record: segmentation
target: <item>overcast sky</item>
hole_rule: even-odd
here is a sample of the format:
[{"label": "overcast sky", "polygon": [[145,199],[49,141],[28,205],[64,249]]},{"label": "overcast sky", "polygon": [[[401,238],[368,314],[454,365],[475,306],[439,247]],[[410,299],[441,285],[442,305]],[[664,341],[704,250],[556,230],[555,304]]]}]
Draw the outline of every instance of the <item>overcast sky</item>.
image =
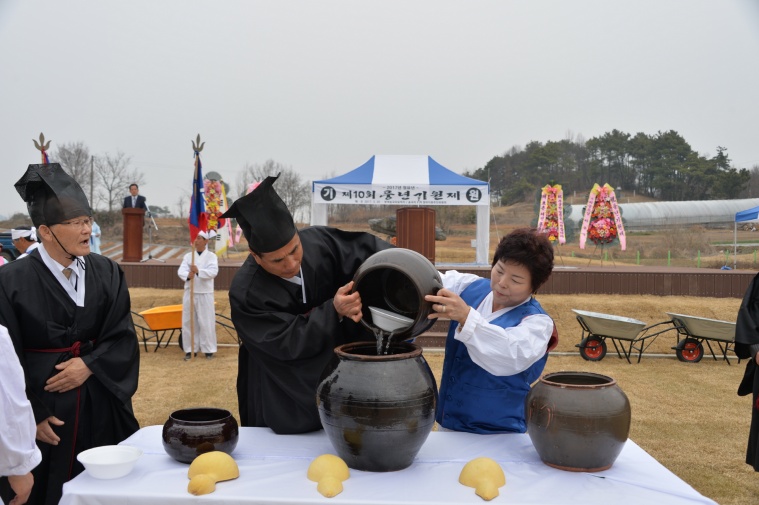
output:
[{"label": "overcast sky", "polygon": [[206,143],[202,156],[205,171],[217,171],[232,185],[245,163],[261,164],[269,158],[290,167],[309,181],[342,174],[366,162],[373,154],[427,154],[457,173],[478,168],[515,145],[581,136],[586,139],[617,129],[633,134],[677,130],[700,154],[714,156],[717,146],[725,146],[736,167],[749,168],[759,163],[759,9],[758,0],[428,0],[259,1],[249,0],[0,0],[0,157],[4,182],[0,188],[0,216],[26,210],[13,185],[30,163],[40,163],[32,142],[42,131],[53,145],[81,141],[95,154],[124,152],[146,176],[141,191],[152,205],[175,207],[178,197],[191,189],[193,166],[192,140],[199,133]]}]

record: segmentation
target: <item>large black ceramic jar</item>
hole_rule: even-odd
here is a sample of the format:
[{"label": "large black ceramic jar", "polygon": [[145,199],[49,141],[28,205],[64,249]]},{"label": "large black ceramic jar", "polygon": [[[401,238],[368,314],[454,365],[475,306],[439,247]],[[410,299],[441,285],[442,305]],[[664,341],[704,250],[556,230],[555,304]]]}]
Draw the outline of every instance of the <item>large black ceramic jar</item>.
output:
[{"label": "large black ceramic jar", "polygon": [[216,408],[188,408],[173,412],[163,426],[162,437],[164,449],[171,457],[180,462],[191,463],[198,455],[212,451],[221,451],[231,455],[237,444],[239,436],[238,422],[228,410]]},{"label": "large black ceramic jar", "polygon": [[387,354],[377,355],[375,342],[359,342],[340,346],[335,349],[335,356],[323,374],[317,389],[317,406],[323,427],[338,455],[353,469],[379,472],[400,470],[410,466],[433,427],[437,394],[436,382],[420,346],[405,342],[391,343]]},{"label": "large black ceramic jar", "polygon": [[610,468],[620,453],[629,435],[631,412],[629,400],[613,378],[594,373],[565,371],[548,374],[540,378],[527,396],[525,406],[528,433],[541,459],[545,464],[562,470],[596,472]]},{"label": "large black ceramic jar", "polygon": [[434,321],[426,317],[432,312],[432,304],[424,300],[425,295],[437,293],[442,287],[442,281],[439,272],[427,258],[415,251],[403,248],[391,248],[376,253],[365,260],[355,273],[353,290],[359,292],[362,300],[362,324],[373,331],[375,327],[369,307],[371,306],[386,310],[414,320],[411,325],[394,335],[393,340],[403,340],[420,334],[430,328]]}]

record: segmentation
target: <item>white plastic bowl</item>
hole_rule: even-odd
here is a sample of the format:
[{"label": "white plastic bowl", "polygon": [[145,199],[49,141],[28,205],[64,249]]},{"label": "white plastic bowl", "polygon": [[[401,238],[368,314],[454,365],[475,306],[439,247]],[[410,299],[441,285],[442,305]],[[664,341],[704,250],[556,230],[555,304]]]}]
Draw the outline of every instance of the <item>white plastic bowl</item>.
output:
[{"label": "white plastic bowl", "polygon": [[102,479],[115,479],[123,477],[131,472],[136,462],[143,453],[141,449],[134,447],[122,445],[111,445],[97,447],[84,451],[78,454],[77,458],[83,465],[87,471],[93,478]]},{"label": "white plastic bowl", "polygon": [[372,316],[372,320],[375,326],[385,331],[391,332],[403,329],[411,326],[414,322],[414,320],[409,318],[380,308],[368,306]]}]

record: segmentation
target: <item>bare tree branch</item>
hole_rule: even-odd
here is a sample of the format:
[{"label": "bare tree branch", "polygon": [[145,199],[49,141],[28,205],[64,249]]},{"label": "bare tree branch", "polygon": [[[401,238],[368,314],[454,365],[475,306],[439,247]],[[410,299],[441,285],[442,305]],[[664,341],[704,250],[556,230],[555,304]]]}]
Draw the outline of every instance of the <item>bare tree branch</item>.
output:
[{"label": "bare tree branch", "polygon": [[[91,156],[87,147],[83,142],[79,141],[70,143],[62,144],[58,147],[51,157],[51,161],[53,160],[59,163],[62,167],[82,188],[87,196],[89,197],[91,193]],[[90,202],[90,205],[94,207],[95,202]]]},{"label": "bare tree branch", "polygon": [[290,211],[297,222],[306,222],[310,214],[310,181],[303,181],[300,175],[291,168],[273,160],[268,160],[262,165],[254,165],[246,164],[242,172],[238,175],[236,186],[240,197],[245,195],[249,183],[262,181],[269,176],[281,175],[275,184],[275,189]]},{"label": "bare tree branch", "polygon": [[188,217],[189,211],[189,204],[192,197],[192,193],[184,189],[175,203],[178,214],[177,215],[179,218]]},{"label": "bare tree branch", "polygon": [[120,200],[127,194],[129,185],[135,183],[139,185],[143,183],[144,179],[144,174],[138,170],[130,168],[131,157],[127,156],[121,151],[113,155],[107,153],[96,158],[95,165],[95,171],[96,185],[98,192],[98,197],[107,205],[109,212],[120,206]]}]

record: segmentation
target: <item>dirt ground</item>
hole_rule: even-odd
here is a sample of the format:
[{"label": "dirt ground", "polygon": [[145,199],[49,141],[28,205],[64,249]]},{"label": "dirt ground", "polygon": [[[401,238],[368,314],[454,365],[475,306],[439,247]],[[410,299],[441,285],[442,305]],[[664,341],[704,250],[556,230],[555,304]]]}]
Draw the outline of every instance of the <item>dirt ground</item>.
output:
[{"label": "dirt ground", "polygon": [[[677,227],[645,231],[628,230],[626,251],[622,251],[618,242],[601,248],[589,243],[584,250],[579,247],[578,231],[566,244],[556,245],[556,265],[580,265],[627,264],[653,266],[673,266],[719,268],[725,265],[732,267],[735,261],[733,253],[733,227],[726,225],[719,228],[708,228],[701,226]],[[445,240],[435,242],[436,263],[472,263],[475,259],[475,250],[470,243],[477,235],[471,208],[463,207],[436,208],[436,223],[446,234]],[[491,208],[490,243],[490,258],[500,238],[517,227],[530,226],[536,222],[537,212],[535,203],[520,203],[509,206],[495,206]],[[330,218],[329,225],[347,230],[370,231],[368,222],[371,218],[395,216],[395,208],[365,208],[361,206],[348,206],[350,210]],[[187,218],[156,218],[157,231],[153,228],[152,243],[162,245],[185,245],[189,237]],[[738,234],[738,248],[737,265],[739,269],[759,270],[759,232],[752,232],[748,229],[739,229]],[[123,230],[117,219],[114,225],[103,228],[103,241],[121,241]],[[29,223],[17,221],[0,222],[0,229]],[[245,251],[244,238],[238,249]],[[147,228],[143,242],[148,243]],[[386,240],[387,236],[372,232]],[[307,223],[299,223],[298,227],[305,227]]]},{"label": "dirt ground", "polygon": [[[556,265],[599,265],[616,263],[652,266],[675,266],[715,268],[734,264],[732,227],[710,228],[698,226],[646,231],[628,231],[626,251],[622,251],[618,243],[601,248],[589,243],[583,250],[579,246],[577,233],[572,241],[555,247]],[[437,263],[471,263],[475,261],[475,250],[470,243],[476,236],[475,224],[461,224],[462,216],[447,217],[444,210],[440,210],[437,215],[438,223],[446,234],[445,240],[435,242],[435,257]],[[492,208],[490,235],[490,257],[500,239],[515,228],[532,225],[536,219],[535,205],[527,203]],[[162,218],[155,220],[160,230],[153,233],[153,242],[159,244],[184,244],[189,236],[187,223],[185,219]],[[738,269],[759,269],[759,234],[746,230],[738,230]],[[370,230],[368,223],[369,218],[394,215],[394,211],[367,211],[358,209],[345,220],[330,220],[329,225],[347,230],[366,231],[388,238]],[[245,250],[244,238],[239,248]],[[120,234],[122,230],[117,226],[114,231]]]}]

